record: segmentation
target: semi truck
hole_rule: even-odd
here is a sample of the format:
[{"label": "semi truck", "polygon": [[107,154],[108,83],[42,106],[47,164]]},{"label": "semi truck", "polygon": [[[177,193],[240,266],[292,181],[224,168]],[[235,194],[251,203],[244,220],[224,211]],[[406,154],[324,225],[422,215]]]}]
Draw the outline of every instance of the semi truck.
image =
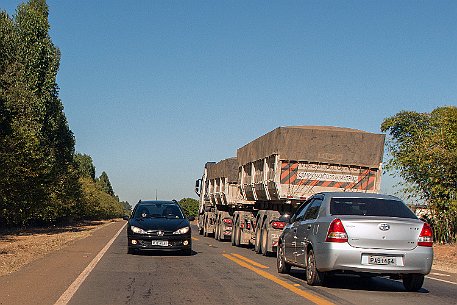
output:
[{"label": "semi truck", "polygon": [[196,180],[195,190],[200,199],[198,223],[199,233],[208,236],[213,236],[218,240],[230,240],[234,246],[253,246],[256,253],[267,255],[276,252],[278,238],[290,215],[311,195],[325,191],[335,191],[377,193],[380,189],[385,136],[354,129],[328,126],[293,126],[289,127],[279,127],[258,138],[238,149],[235,157],[216,162],[206,162],[202,178]]}]

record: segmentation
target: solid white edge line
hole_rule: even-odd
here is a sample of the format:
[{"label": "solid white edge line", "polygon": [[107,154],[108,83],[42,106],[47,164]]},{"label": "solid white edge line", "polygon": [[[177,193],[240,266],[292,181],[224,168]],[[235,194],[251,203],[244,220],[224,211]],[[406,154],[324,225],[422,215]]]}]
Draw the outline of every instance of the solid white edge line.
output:
[{"label": "solid white edge line", "polygon": [[435,272],[431,272],[430,275],[440,276],[449,277],[452,275],[440,273]]},{"label": "solid white edge line", "polygon": [[66,305],[70,300],[90,273],[95,267],[100,260],[107,251],[114,241],[122,231],[126,225],[126,222],[119,230],[115,235],[105,246],[96,256],[75,280],[60,297],[54,305]]},{"label": "solid white edge line", "polygon": [[442,282],[451,284],[456,285],[457,285],[457,283],[455,282],[445,280],[432,277],[428,276],[426,276],[426,278]]}]

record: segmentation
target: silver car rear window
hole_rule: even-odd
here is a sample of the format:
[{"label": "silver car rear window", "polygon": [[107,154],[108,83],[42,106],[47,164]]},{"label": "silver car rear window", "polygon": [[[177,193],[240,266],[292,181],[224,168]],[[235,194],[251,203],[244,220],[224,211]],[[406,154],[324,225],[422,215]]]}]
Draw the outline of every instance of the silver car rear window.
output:
[{"label": "silver car rear window", "polygon": [[372,216],[382,216],[417,219],[416,215],[402,202],[397,200],[373,198],[332,198],[330,204],[330,214],[335,215],[349,215]]}]

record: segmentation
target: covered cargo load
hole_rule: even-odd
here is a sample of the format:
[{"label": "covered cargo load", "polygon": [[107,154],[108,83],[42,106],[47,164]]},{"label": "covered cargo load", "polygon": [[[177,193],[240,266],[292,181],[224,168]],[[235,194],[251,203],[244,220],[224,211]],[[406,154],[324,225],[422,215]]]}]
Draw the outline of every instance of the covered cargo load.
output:
[{"label": "covered cargo load", "polygon": [[272,200],[295,199],[302,200],[315,193],[326,191],[378,192],[380,187],[381,165],[384,149],[384,135],[346,128],[319,126],[296,126],[292,127],[280,127],[247,144],[237,151],[241,192],[244,200],[258,200],[263,201]]},{"label": "covered cargo load", "polygon": [[238,185],[238,162],[236,157],[223,160],[207,168],[208,193],[210,200],[213,205],[233,205],[242,201],[242,197]]}]

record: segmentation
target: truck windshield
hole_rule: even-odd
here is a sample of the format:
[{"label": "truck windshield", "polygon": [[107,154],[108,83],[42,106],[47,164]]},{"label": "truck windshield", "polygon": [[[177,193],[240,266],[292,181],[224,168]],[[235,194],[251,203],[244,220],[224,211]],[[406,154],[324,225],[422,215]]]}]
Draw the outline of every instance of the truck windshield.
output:
[{"label": "truck windshield", "polygon": [[349,215],[372,216],[382,216],[417,219],[416,215],[402,202],[397,200],[373,198],[332,198],[330,204],[330,214],[335,215]]}]

